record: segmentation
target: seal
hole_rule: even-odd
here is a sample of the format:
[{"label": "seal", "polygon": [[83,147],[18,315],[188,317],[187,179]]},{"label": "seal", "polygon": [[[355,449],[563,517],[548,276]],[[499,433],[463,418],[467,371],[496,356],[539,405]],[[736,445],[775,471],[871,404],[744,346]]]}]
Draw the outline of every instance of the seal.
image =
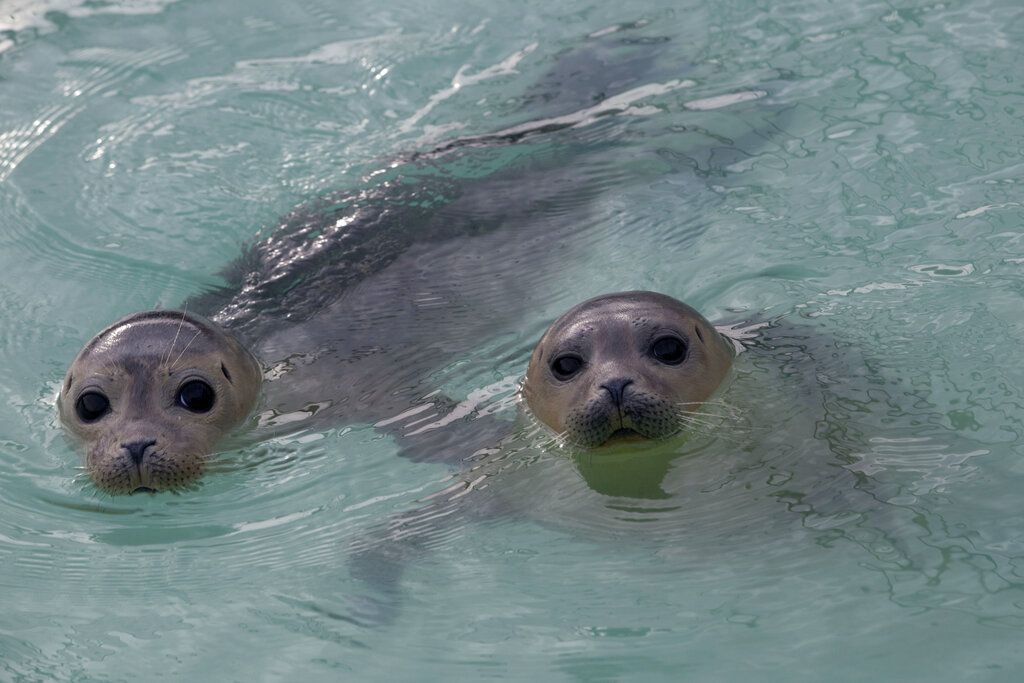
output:
[{"label": "seal", "polygon": [[[496,331],[513,329],[529,316],[538,293],[554,289],[567,261],[589,253],[591,239],[576,239],[600,218],[601,197],[666,173],[662,163],[623,166],[617,145],[596,144],[620,125],[632,127],[661,109],[632,104],[686,87],[675,63],[664,73],[655,58],[661,43],[607,34],[552,58],[556,66],[523,99],[522,123],[483,135],[467,135],[388,159],[356,185],[310,199],[279,219],[222,270],[222,285],[194,293],[182,306],[204,317],[160,311],[129,317],[97,335],[73,364],[58,400],[63,424],[88,447],[87,470],[99,487],[110,493],[170,489],[196,480],[221,438],[257,410],[250,435],[256,440],[326,425],[363,425],[388,431],[400,445],[400,455],[420,461],[462,463],[466,454],[494,444],[493,434],[507,430],[504,421],[474,420],[437,391],[453,372],[465,372],[463,361],[477,359]],[[709,154],[703,135],[680,142],[691,154]],[[215,397],[209,411],[191,410],[190,395]],[[206,387],[184,383],[181,367],[193,368]],[[522,153],[496,153],[496,148],[522,144]]]},{"label": "seal", "polygon": [[119,320],[94,336],[77,355],[67,372],[58,401],[59,415],[66,429],[85,445],[87,473],[99,487],[113,494],[180,488],[202,475],[207,455],[225,435],[248,418],[260,396],[262,369],[252,354],[230,333],[200,316],[169,310],[138,313]]},{"label": "seal", "polygon": [[591,449],[621,438],[661,439],[677,433],[687,425],[687,417],[712,395],[728,374],[734,355],[734,346],[695,309],[667,295],[646,291],[631,291],[597,296],[574,307],[557,319],[545,332],[532,353],[523,388],[524,399],[535,417],[571,443]]},{"label": "seal", "polygon": [[[742,335],[732,336],[733,327],[722,333],[693,308],[668,295],[647,291],[627,291],[600,295],[573,306],[550,325],[533,348],[521,389],[523,418],[536,418],[532,425],[505,423],[507,433],[498,446],[474,451],[470,464],[442,490],[426,496],[422,506],[390,518],[353,546],[350,564],[353,577],[375,587],[374,620],[391,620],[403,596],[398,585],[404,566],[443,541],[455,524],[505,517],[521,511],[531,515],[548,507],[531,500],[523,505],[520,487],[504,478],[516,474],[545,482],[528,487],[547,486],[558,477],[539,476],[536,469],[571,462],[588,487],[599,494],[619,499],[613,507],[620,511],[622,498],[661,500],[672,498],[661,485],[680,449],[657,442],[685,430],[689,425],[707,423],[692,416],[728,378]],[[548,427],[575,447],[570,458],[533,459],[532,452],[550,445],[551,439],[533,437]],[[511,458],[534,462],[533,469],[506,467]],[[502,485],[487,485],[485,479],[502,476]]]}]

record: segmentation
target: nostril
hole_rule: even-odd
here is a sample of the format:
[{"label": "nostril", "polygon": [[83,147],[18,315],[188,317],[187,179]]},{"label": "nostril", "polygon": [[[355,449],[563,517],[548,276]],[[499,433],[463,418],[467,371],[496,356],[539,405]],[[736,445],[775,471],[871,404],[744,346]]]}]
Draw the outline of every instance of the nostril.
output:
[{"label": "nostril", "polygon": [[123,449],[127,450],[135,464],[141,464],[147,449],[155,444],[156,440],[140,440],[134,442],[121,444]]},{"label": "nostril", "polygon": [[626,378],[618,378],[605,382],[599,386],[609,392],[610,396],[617,406],[621,406],[623,400],[625,388],[634,382],[630,379]]}]

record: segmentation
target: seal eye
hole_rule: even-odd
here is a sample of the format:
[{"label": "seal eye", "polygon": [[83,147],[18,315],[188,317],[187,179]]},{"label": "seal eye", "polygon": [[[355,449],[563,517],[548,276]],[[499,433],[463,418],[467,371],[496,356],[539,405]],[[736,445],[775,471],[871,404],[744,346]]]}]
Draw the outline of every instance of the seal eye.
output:
[{"label": "seal eye", "polygon": [[664,336],[655,340],[651,346],[650,353],[659,361],[665,364],[674,365],[681,363],[685,359],[687,348],[685,342],[677,337],[673,336]]},{"label": "seal eye", "polygon": [[75,406],[77,415],[82,422],[88,423],[96,421],[102,417],[109,411],[110,405],[109,401],[106,396],[98,392],[92,391],[82,394],[78,399]]},{"label": "seal eye", "polygon": [[185,383],[178,391],[177,400],[180,405],[191,412],[198,413],[206,413],[213,407],[215,399],[215,393],[211,386],[204,381],[200,380],[192,380]]},{"label": "seal eye", "polygon": [[551,369],[556,378],[562,380],[567,380],[577,373],[583,367],[583,360],[577,356],[569,354],[557,357],[551,364]]}]

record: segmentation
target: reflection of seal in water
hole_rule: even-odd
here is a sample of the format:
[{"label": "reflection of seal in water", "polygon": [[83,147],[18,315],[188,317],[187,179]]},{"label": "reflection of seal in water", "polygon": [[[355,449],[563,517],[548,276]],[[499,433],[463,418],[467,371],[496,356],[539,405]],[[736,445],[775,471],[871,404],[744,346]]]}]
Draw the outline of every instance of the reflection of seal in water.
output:
[{"label": "reflection of seal in water", "polygon": [[730,370],[734,347],[696,310],[668,296],[650,292],[628,292],[601,296],[577,305],[556,320],[544,334],[533,353],[524,385],[525,400],[537,418],[573,443],[592,448],[618,437],[664,438],[685,428],[686,418],[711,396]]},{"label": "reflection of seal in water", "polygon": [[253,355],[231,335],[199,317],[168,310],[136,314],[120,320],[96,335],[80,352],[68,371],[58,403],[63,424],[87,446],[86,467],[97,485],[112,493],[126,493],[141,489],[159,490],[178,487],[198,477],[215,442],[249,416],[258,398],[263,375]]}]

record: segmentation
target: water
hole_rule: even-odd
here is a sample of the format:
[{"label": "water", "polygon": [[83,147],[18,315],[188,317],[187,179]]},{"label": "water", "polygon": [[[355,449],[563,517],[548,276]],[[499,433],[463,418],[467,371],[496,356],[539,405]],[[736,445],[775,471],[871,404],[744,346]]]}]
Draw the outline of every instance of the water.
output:
[{"label": "water", "polygon": [[[1016,2],[881,3],[767,2],[585,4],[242,2],[38,3],[0,2],[0,568],[0,679],[337,680],[479,678],[563,680],[1016,680],[1024,621],[1024,519],[1020,511],[1024,358],[1015,342],[1024,331],[1019,49],[1024,22]],[[460,135],[478,135],[593,105],[537,96],[536,84],[586,46],[625,38],[654,56],[629,67],[654,89],[624,112],[492,154],[470,150],[437,162],[457,179],[577,162],[589,199],[537,206],[537,221],[557,220],[561,262],[509,262],[499,274],[526,283],[519,313],[495,316],[494,330],[416,381],[416,391],[438,389],[509,422],[516,416],[511,389],[544,325],[573,302],[607,290],[649,287],[681,297],[717,321],[783,320],[761,350],[742,355],[723,398],[741,414],[717,433],[673,444],[633,490],[611,464],[529,449],[506,452],[502,472],[462,499],[452,520],[435,524],[426,548],[407,555],[393,594],[361,579],[352,547],[381,547],[381,526],[450,484],[459,467],[399,457],[392,437],[366,423],[304,425],[224,452],[199,489],[178,495],[104,497],[89,485],[54,419],[53,400],[68,361],[91,334],[123,313],[179,302],[220,285],[219,271],[290,209],[325,192],[356,186],[398,157]]]}]

